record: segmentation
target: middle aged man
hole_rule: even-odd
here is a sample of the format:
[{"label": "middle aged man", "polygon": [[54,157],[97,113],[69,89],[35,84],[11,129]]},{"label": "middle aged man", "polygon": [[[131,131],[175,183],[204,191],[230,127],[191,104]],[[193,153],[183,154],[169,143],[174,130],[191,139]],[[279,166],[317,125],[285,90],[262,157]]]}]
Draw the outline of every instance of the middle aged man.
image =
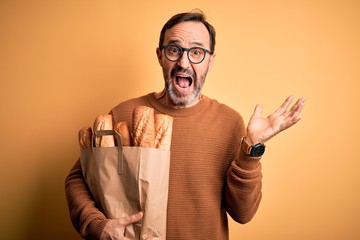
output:
[{"label": "middle aged man", "polygon": [[[246,128],[240,113],[202,94],[201,91],[207,75],[213,65],[215,56],[215,30],[205,19],[203,13],[191,12],[174,15],[161,30],[159,45],[156,51],[158,60],[162,69],[165,82],[165,89],[158,93],[153,93],[126,101],[111,109],[114,123],[125,120],[130,123],[134,107],[144,105],[154,108],[156,113],[170,114],[174,119],[171,152],[170,175],[167,218],[167,239],[228,239],[228,231],[227,212],[236,222],[245,223],[252,219],[258,208],[261,198],[261,182],[262,176],[260,158],[264,151],[264,143],[278,133],[293,125],[300,120],[300,114],[304,105],[304,100],[300,99],[288,110],[293,98],[289,97],[275,112],[266,118],[261,116],[262,107],[258,104]],[[123,219],[107,219],[95,203],[84,182],[80,163],[78,160],[66,179],[66,194],[73,225],[82,237],[89,239],[129,239],[123,236],[126,225],[139,221],[142,216],[141,212]]]}]

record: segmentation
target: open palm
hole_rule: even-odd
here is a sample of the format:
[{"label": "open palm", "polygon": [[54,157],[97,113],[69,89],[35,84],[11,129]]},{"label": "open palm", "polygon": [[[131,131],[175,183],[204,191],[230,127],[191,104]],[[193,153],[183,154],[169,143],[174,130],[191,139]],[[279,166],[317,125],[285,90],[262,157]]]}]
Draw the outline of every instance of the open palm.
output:
[{"label": "open palm", "polygon": [[305,100],[301,98],[288,110],[290,105],[293,100],[293,96],[289,96],[277,110],[267,117],[265,118],[261,116],[263,111],[261,105],[256,105],[254,112],[249,121],[247,128],[247,141],[252,144],[259,143],[264,143],[277,134],[282,131],[292,126],[300,120],[301,118],[300,114],[303,108]]}]

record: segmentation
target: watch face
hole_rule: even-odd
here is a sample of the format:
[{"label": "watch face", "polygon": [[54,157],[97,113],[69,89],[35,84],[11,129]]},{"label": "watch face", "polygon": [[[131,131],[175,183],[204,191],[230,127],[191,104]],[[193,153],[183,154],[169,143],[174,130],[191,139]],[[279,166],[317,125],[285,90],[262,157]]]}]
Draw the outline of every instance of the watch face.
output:
[{"label": "watch face", "polygon": [[256,145],[252,147],[251,151],[250,155],[251,153],[251,156],[255,157],[259,157],[262,156],[265,151],[265,146],[262,144],[256,144]]}]

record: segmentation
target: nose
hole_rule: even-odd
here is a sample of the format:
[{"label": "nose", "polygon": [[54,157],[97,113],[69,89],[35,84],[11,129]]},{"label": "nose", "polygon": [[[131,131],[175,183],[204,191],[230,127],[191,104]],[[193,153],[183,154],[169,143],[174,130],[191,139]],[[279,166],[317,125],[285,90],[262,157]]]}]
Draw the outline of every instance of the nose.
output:
[{"label": "nose", "polygon": [[185,69],[189,68],[190,66],[190,60],[189,62],[187,51],[184,51],[182,55],[178,61],[177,60],[177,65],[182,68]]}]

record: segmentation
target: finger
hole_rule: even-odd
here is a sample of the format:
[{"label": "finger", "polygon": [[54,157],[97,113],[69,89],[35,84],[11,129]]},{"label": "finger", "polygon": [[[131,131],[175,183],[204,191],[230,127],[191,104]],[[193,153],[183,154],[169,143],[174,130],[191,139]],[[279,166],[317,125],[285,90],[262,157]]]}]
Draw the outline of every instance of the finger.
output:
[{"label": "finger", "polygon": [[257,104],[254,110],[253,115],[255,117],[261,117],[263,110],[262,106],[259,104]]},{"label": "finger", "polygon": [[301,120],[301,116],[299,115],[296,116],[287,121],[281,125],[281,129],[284,130],[292,126],[297,123],[297,122]]},{"label": "finger", "polygon": [[140,221],[143,216],[143,213],[141,212],[138,213],[130,216],[124,217],[126,218],[120,219],[120,221],[121,225],[126,226],[133,223]]},{"label": "finger", "polygon": [[290,96],[286,98],[286,99],[278,109],[279,110],[275,111],[281,114],[283,114],[285,111],[286,113],[286,111],[293,100],[294,97],[291,94]]},{"label": "finger", "polygon": [[298,100],[296,104],[292,107],[291,112],[287,113],[287,117],[284,119],[286,119],[282,125],[281,124],[281,129],[285,130],[286,129],[297,123],[300,119],[301,121],[301,112],[304,106],[305,100],[306,99],[302,98]]},{"label": "finger", "polygon": [[154,233],[153,235],[153,230],[149,229],[148,228],[147,232],[146,232],[142,235],[142,239],[143,238],[146,240],[152,240]]},{"label": "finger", "polygon": [[291,109],[290,112],[290,116],[293,117],[299,115],[300,115],[301,112],[303,108],[305,103],[305,99],[304,98],[300,98],[294,105]]}]

